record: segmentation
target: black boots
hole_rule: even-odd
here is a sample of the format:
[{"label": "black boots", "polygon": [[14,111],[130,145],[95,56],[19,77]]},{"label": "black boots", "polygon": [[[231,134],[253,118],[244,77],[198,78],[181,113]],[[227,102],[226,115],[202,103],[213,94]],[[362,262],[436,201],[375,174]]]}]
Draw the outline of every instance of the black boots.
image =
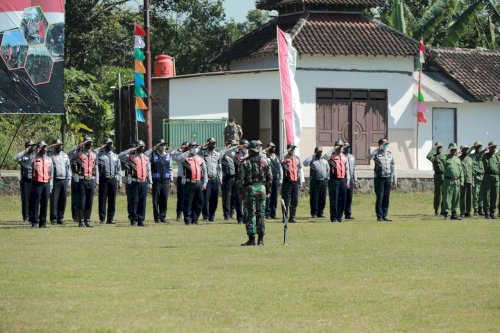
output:
[{"label": "black boots", "polygon": [[289,208],[290,212],[289,216],[289,222],[292,223],[296,223],[296,207],[291,207]]},{"label": "black boots", "polygon": [[249,235],[249,238],[247,242],[240,245],[243,246],[256,246],[255,237],[255,235],[251,234],[253,235]]},{"label": "black boots", "polygon": [[263,240],[264,236],[263,234],[259,234],[258,237],[258,246],[264,246],[264,242]]},{"label": "black boots", "polygon": [[181,212],[177,212],[177,214],[176,221],[178,222],[182,222],[182,214]]}]

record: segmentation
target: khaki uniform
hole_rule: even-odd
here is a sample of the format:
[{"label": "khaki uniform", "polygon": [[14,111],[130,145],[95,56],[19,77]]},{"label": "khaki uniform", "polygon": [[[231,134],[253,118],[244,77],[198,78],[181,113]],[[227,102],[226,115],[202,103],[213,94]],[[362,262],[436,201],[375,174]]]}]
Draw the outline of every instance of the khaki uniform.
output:
[{"label": "khaki uniform", "polygon": [[444,161],[444,173],[443,196],[445,218],[451,212],[452,219],[457,217],[457,211],[459,207],[460,199],[460,188],[464,181],[464,174],[462,164],[460,159],[456,156],[451,154],[447,154]]}]

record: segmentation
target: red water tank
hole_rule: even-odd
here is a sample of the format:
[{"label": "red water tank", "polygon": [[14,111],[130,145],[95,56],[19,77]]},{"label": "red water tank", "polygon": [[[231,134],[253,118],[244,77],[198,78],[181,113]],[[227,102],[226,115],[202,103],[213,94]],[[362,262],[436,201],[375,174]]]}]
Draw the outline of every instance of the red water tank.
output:
[{"label": "red water tank", "polygon": [[171,77],[175,76],[175,58],[171,57],[167,55],[158,55],[156,58],[154,65],[154,77]]}]

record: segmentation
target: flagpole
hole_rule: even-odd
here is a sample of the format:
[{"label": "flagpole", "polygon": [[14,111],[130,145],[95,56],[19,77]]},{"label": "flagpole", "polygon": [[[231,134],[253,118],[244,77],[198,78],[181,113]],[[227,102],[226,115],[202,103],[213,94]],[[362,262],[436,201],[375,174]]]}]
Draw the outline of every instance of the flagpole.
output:
[{"label": "flagpole", "polygon": [[280,158],[285,152],[286,132],[284,121],[284,110],[282,90],[281,73],[280,59],[279,34],[279,28],[277,25],[276,27],[277,44],[278,56],[278,73],[280,84],[280,106],[279,121],[280,125],[279,132],[279,137],[280,143],[279,141],[280,151]]},{"label": "flagpole", "polygon": [[150,40],[150,0],[144,0],[144,29],[146,32],[145,40],[146,74],[146,80],[147,108],[148,109],[146,113],[147,115],[146,119],[147,127],[147,143],[148,147],[153,147],[152,132],[153,115],[152,104],[152,97],[151,99],[152,91],[151,59]]}]

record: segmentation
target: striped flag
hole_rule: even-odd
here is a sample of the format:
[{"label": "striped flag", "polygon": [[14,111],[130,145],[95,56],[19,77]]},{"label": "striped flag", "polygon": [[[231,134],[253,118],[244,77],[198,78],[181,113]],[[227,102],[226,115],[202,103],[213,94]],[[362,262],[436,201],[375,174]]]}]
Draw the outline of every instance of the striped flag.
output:
[{"label": "striped flag", "polygon": [[418,96],[417,113],[418,111],[417,119],[418,123],[427,123],[427,120],[424,114],[424,113],[428,113],[428,109],[426,107],[424,103],[424,98],[421,87],[423,79],[423,66],[425,62],[425,46],[422,38],[420,42],[419,73],[418,92]]},{"label": "striped flag", "polygon": [[277,27],[278,54],[281,92],[283,114],[286,139],[286,144],[292,144],[299,146],[301,135],[300,102],[299,91],[295,79],[297,56],[297,52],[292,44],[292,40],[289,34],[284,32]]}]

